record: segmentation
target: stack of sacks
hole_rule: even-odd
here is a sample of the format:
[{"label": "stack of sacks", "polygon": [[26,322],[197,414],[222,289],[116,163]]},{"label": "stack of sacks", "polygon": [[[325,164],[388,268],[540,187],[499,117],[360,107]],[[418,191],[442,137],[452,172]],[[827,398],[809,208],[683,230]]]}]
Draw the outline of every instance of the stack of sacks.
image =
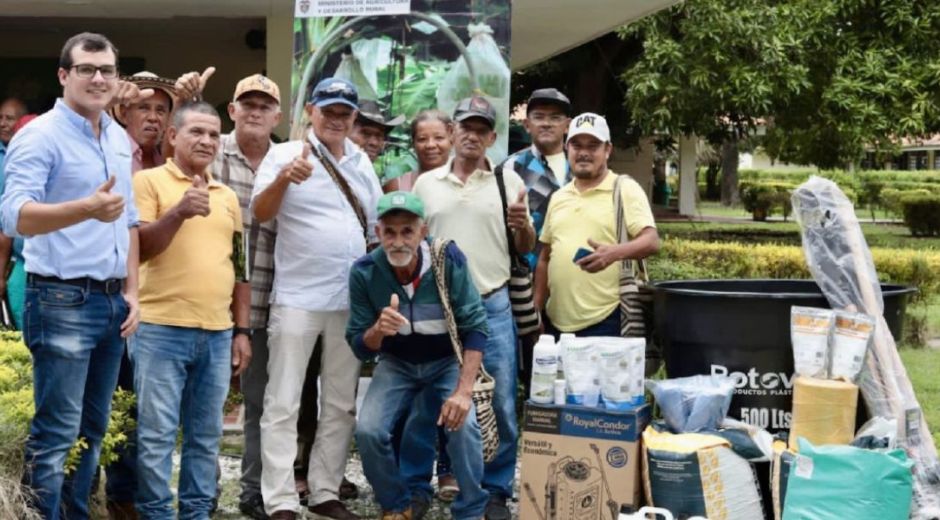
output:
[{"label": "stack of sacks", "polygon": [[643,432],[643,458],[645,491],[649,505],[668,510],[679,519],[698,515],[714,520],[765,519],[759,484],[752,463],[768,461],[772,453],[772,438],[766,431],[725,417],[734,387],[731,378],[712,376],[695,376],[688,378],[652,382],[648,385],[661,409],[665,422],[654,423]]}]

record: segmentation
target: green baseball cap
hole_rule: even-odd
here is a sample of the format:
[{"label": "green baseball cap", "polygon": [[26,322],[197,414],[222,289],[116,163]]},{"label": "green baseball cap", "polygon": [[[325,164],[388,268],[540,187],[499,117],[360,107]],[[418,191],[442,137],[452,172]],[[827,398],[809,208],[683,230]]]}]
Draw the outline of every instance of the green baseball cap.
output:
[{"label": "green baseball cap", "polygon": [[425,219],[424,205],[421,199],[412,193],[403,191],[394,191],[384,195],[379,199],[377,207],[378,218],[380,218],[388,212],[397,210],[404,211],[411,213],[422,219]]}]

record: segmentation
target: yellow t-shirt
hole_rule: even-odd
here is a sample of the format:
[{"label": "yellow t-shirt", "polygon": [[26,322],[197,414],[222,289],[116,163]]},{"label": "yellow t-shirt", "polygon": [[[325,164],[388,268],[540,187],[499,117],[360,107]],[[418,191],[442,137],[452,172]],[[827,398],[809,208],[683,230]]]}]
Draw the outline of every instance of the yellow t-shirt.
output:
[{"label": "yellow t-shirt", "polygon": [[[615,211],[613,203],[613,189],[617,174],[610,171],[599,185],[582,193],[571,182],[554,193],[549,205],[539,241],[551,245],[551,254],[548,266],[548,279],[550,296],[546,305],[546,311],[553,325],[563,332],[575,332],[600,322],[617,308],[619,301],[619,263],[613,263],[601,272],[591,274],[583,270],[572,261],[578,249],[582,247],[590,249],[588,238],[603,244],[616,244]],[[623,201],[624,216],[629,236],[634,237],[647,227],[656,227],[645,191],[630,177],[621,182],[621,197]]]},{"label": "yellow t-shirt", "polygon": [[[495,175],[492,171],[476,170],[464,183],[451,172],[452,160],[440,167],[422,174],[414,184],[413,191],[424,202],[426,219],[430,234],[434,237],[454,240],[467,257],[469,270],[479,292],[484,295],[504,285],[510,277],[510,263],[503,211]],[[507,200],[511,204],[518,196],[519,192],[525,188],[525,184],[515,172],[504,170]]]},{"label": "yellow t-shirt", "polygon": [[[233,242],[243,231],[240,207],[235,192],[218,181],[210,180],[208,186],[210,201],[210,214],[206,217],[192,217],[183,223],[165,250],[141,265],[139,297],[142,321],[155,324],[213,330],[225,330],[233,326],[230,309],[235,281],[235,268],[233,262]],[[175,164],[171,158],[163,166],[138,172],[133,178],[135,198],[140,215],[141,224],[155,222],[180,201],[192,182]]]}]

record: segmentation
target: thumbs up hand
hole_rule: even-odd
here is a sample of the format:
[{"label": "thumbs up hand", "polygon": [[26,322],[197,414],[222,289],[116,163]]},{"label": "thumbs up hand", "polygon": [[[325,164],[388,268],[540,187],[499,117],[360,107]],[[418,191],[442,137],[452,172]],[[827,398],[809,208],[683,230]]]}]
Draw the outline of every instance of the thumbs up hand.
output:
[{"label": "thumbs up hand", "polygon": [[384,308],[374,326],[373,326],[382,337],[396,335],[401,327],[409,324],[409,322],[403,315],[399,313],[399,299],[398,295],[393,293],[391,296],[389,306]]},{"label": "thumbs up hand", "polygon": [[519,191],[515,200],[507,205],[508,216],[507,221],[510,228],[514,231],[526,228],[529,224],[529,220],[528,209],[525,198],[527,193],[525,187]]},{"label": "thumbs up hand", "polygon": [[141,88],[129,81],[119,80],[116,91],[111,103],[115,106],[119,104],[127,107],[131,105],[142,101],[154,95],[155,90],[151,88]]},{"label": "thumbs up hand", "polygon": [[197,174],[193,176],[193,182],[192,187],[188,188],[180,201],[176,206],[176,210],[183,219],[188,219],[197,216],[208,216],[210,213],[209,192],[205,181],[202,175]]},{"label": "thumbs up hand", "polygon": [[108,180],[101,184],[94,193],[85,199],[86,209],[89,218],[93,218],[103,222],[112,222],[118,219],[123,212],[124,208],[124,198],[119,194],[111,192],[117,182],[115,176],[111,175]]},{"label": "thumbs up hand", "polygon": [[202,98],[202,94],[209,79],[216,70],[214,66],[208,66],[201,74],[195,71],[184,74],[177,79],[174,86],[178,97],[182,103]]},{"label": "thumbs up hand", "polygon": [[280,178],[295,184],[299,184],[307,180],[312,174],[314,166],[307,158],[312,154],[312,149],[309,141],[305,140],[301,154],[283,167],[279,173]]}]

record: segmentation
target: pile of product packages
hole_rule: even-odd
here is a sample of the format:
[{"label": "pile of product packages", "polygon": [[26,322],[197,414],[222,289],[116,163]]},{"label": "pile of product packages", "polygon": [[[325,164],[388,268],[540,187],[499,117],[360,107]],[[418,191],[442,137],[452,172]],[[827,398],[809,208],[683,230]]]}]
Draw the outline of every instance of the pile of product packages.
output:
[{"label": "pile of product packages", "polygon": [[[661,380],[645,380],[646,341],[641,338],[577,338],[564,333],[556,344],[551,336],[542,336],[535,347],[530,397],[526,405],[521,445],[520,516],[524,520],[602,520],[655,519],[770,520],[940,520],[940,468],[936,448],[887,324],[877,273],[850,199],[830,180],[812,177],[792,193],[794,215],[800,224],[807,266],[830,306],[837,310],[800,306],[789,307],[789,342],[780,337],[780,347],[791,346],[794,372],[734,371],[732,361],[735,342],[709,350],[711,373]],[[772,319],[784,336],[787,320],[785,306]],[[673,365],[683,354],[701,361],[700,351],[672,352]],[[684,348],[703,347],[693,339]],[[670,372],[670,356],[666,355],[666,372]],[[681,366],[676,375],[690,375]]]},{"label": "pile of product packages", "polygon": [[[542,336],[535,346],[530,398],[527,407],[523,440],[521,517],[525,520],[656,518],[755,519],[908,519],[912,500],[912,463],[896,445],[897,421],[874,416],[856,431],[859,390],[855,383],[861,373],[876,321],[864,314],[794,306],[791,310],[791,339],[794,357],[793,404],[790,431],[773,436],[765,430],[727,417],[736,383],[731,376],[709,375],[645,381],[645,340],[641,338],[600,337],[580,338],[564,333],[556,344],[551,336]],[[757,468],[770,470],[771,511],[764,504]],[[651,407],[646,398],[648,388],[663,420],[651,421]]]}]

